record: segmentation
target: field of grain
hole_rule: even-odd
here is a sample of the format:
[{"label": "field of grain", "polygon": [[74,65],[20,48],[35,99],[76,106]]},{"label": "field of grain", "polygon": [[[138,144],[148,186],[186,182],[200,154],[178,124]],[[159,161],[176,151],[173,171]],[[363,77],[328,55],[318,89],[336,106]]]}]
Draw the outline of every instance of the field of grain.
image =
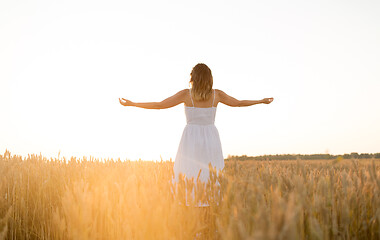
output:
[{"label": "field of grain", "polygon": [[[173,162],[167,161],[156,162],[85,159],[47,159],[41,156],[31,155],[26,159],[6,153],[0,156],[0,239],[199,239],[380,239],[380,160],[355,160],[291,161],[226,161],[226,168],[217,175],[212,174],[209,185],[192,185],[190,181],[182,181],[178,184],[171,183]],[[194,186],[196,202],[200,199],[209,201],[211,207],[196,207],[190,196],[188,206],[185,201],[186,196]]]}]

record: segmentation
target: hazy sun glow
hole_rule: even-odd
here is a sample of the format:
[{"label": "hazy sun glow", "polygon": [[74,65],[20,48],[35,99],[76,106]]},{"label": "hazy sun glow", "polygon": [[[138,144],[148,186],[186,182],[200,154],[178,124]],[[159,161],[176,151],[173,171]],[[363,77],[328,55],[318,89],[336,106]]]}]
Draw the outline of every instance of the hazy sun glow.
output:
[{"label": "hazy sun glow", "polygon": [[218,105],[216,125],[220,133],[224,155],[253,155],[291,153],[320,153],[379,152],[380,134],[380,43],[380,3],[376,1],[285,1],[64,1],[60,2],[41,0],[37,1],[1,1],[0,6],[0,112],[0,153],[7,148],[15,154],[41,153],[46,156],[86,156],[138,159],[174,159],[185,122],[183,105],[165,110],[150,110],[122,107],[118,102],[119,96],[135,101],[159,101],[187,87],[191,68],[198,62],[205,62],[213,71],[215,87],[239,99],[276,98],[270,106],[262,105],[245,108],[234,108]]}]

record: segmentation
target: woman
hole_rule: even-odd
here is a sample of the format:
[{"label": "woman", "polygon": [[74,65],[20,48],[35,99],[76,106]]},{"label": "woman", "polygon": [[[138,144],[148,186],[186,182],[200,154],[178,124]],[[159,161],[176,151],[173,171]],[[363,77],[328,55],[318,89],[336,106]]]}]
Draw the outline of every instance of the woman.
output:
[{"label": "woman", "polygon": [[132,106],[149,109],[161,109],[170,108],[184,102],[187,121],[179,146],[174,165],[175,180],[178,181],[180,172],[188,178],[193,177],[195,181],[198,177],[202,182],[207,182],[209,178],[209,163],[218,171],[224,168],[224,160],[219,135],[214,123],[217,104],[222,103],[234,107],[238,107],[249,106],[262,103],[267,104],[272,102],[274,98],[265,98],[261,100],[238,100],[217,89],[212,89],[213,83],[213,79],[211,71],[207,65],[200,63],[193,68],[190,77],[190,82],[191,88],[182,90],[170,97],[160,102],[150,102],[136,103],[123,98],[119,99],[120,104],[124,106]]}]

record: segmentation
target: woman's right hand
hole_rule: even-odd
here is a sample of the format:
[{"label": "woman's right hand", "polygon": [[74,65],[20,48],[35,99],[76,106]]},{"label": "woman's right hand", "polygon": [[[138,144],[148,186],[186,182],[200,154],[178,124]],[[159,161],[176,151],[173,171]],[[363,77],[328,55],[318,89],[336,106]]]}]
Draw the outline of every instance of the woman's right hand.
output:
[{"label": "woman's right hand", "polygon": [[121,105],[126,106],[133,106],[133,102],[123,98],[119,98],[119,101]]},{"label": "woman's right hand", "polygon": [[266,104],[270,104],[273,100],[273,98],[264,98],[263,100],[262,98],[262,103]]}]

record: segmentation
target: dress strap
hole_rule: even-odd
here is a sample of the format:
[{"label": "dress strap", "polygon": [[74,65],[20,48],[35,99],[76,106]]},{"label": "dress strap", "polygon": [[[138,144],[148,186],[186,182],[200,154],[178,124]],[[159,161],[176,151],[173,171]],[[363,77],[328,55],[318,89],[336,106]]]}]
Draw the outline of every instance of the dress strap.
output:
[{"label": "dress strap", "polygon": [[212,104],[212,108],[214,106],[215,98],[215,88],[214,91],[214,96]]},{"label": "dress strap", "polygon": [[190,97],[193,107],[194,107],[194,103],[191,95],[191,89],[189,89],[189,93]]}]

